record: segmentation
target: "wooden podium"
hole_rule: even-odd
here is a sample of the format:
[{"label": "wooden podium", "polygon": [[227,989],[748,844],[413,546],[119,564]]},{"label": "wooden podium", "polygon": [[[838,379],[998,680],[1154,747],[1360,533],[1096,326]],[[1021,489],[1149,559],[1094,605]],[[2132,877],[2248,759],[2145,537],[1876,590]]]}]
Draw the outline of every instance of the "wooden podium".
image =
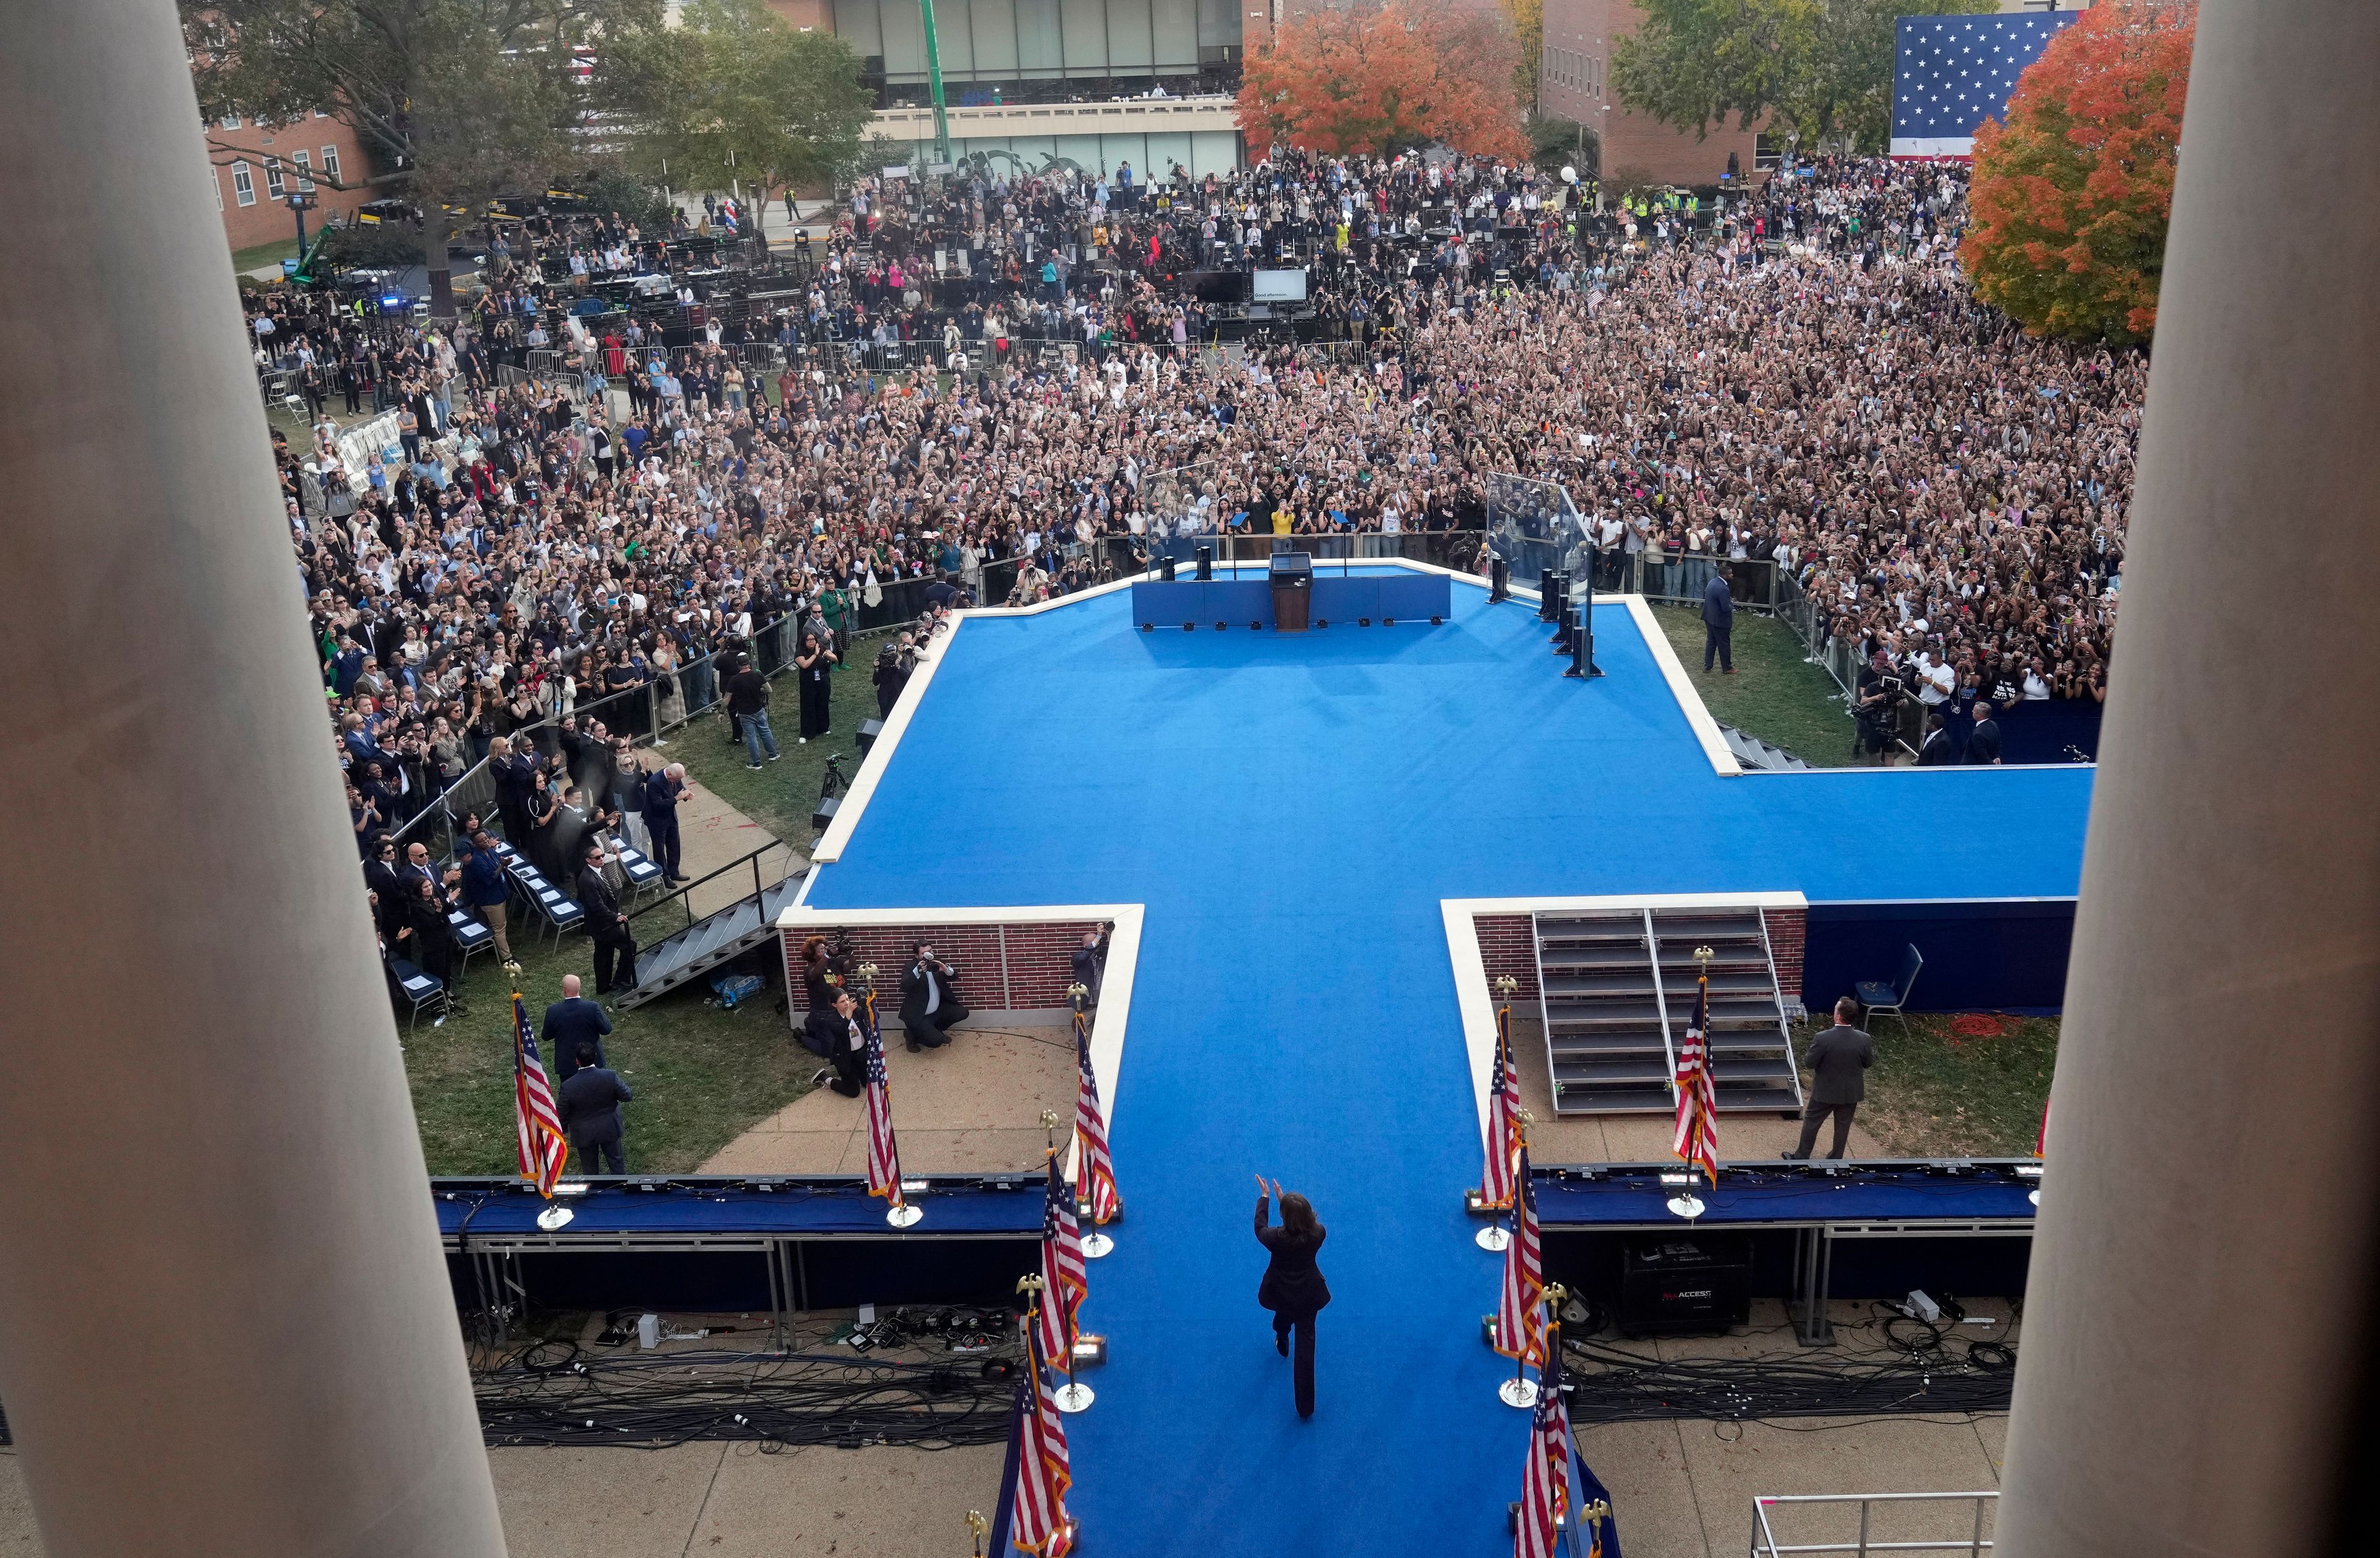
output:
[{"label": "wooden podium", "polygon": [[1307,629],[1313,588],[1312,560],[1307,554],[1281,551],[1269,558],[1269,573],[1275,628],[1282,632],[1303,632]]}]

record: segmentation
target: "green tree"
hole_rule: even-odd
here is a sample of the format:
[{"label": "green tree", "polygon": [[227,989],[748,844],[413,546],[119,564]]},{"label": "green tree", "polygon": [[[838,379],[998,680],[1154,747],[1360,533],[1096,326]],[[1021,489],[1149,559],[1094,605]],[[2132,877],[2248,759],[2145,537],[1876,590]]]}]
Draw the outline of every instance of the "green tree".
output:
[{"label": "green tree", "polygon": [[471,209],[495,195],[538,189],[574,162],[583,162],[584,98],[577,56],[622,27],[659,22],[662,0],[179,0],[201,113],[211,125],[232,114],[269,122],[291,122],[320,109],[353,128],[375,165],[365,182],[398,190],[423,213],[423,248],[434,314],[454,311],[448,245],[455,226],[450,207]]},{"label": "green tree", "polygon": [[1641,0],[1645,21],[1636,32],[1615,41],[1609,78],[1622,106],[1701,138],[1733,115],[1737,129],[1748,129],[1765,115],[1808,145],[1842,145],[1860,152],[1881,152],[1888,142],[1896,16],[1986,12],[1998,9],[1996,0]]},{"label": "green tree", "polygon": [[627,128],[629,164],[649,179],[694,189],[751,189],[762,226],[770,196],[783,190],[829,182],[854,162],[873,111],[872,96],[860,83],[862,62],[844,40],[828,31],[797,31],[759,0],[692,0],[673,27],[657,22],[625,31],[604,52],[601,94]]}]

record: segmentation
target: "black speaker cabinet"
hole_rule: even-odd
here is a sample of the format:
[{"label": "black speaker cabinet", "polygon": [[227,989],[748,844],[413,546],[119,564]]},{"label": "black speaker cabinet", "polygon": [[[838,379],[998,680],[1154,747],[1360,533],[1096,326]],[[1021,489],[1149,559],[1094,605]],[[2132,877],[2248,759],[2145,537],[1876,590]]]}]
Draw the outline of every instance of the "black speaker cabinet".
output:
[{"label": "black speaker cabinet", "polygon": [[1625,1337],[1722,1333],[1749,1320],[1752,1253],[1747,1236],[1738,1234],[1680,1234],[1647,1235],[1631,1240],[1623,1253],[1616,1325]]}]

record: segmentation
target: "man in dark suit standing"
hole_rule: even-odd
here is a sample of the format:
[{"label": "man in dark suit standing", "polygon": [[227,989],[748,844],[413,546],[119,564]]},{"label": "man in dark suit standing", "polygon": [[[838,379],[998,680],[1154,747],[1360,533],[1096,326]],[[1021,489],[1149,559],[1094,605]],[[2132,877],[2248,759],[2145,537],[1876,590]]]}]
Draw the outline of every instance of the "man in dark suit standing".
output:
[{"label": "man in dark suit standing", "polygon": [[601,1040],[613,1030],[609,1016],[599,1003],[582,998],[579,976],[565,975],[561,982],[563,999],[546,1007],[540,1033],[540,1051],[554,1057],[554,1084],[565,1082],[578,1069],[580,1050],[592,1047],[595,1065],[607,1065]]},{"label": "man in dark suit standing", "polygon": [[[619,1103],[633,1100],[633,1093],[614,1072],[600,1065],[595,1044],[581,1044],[577,1051],[577,1065],[557,1091],[557,1109],[565,1137],[578,1158],[580,1174],[625,1174],[624,1133]],[[599,1157],[609,1167],[598,1167]]]},{"label": "man in dark suit standing", "polygon": [[933,956],[931,943],[921,942],[915,945],[913,962],[903,973],[901,1016],[906,1034],[906,1049],[914,1053],[922,1048],[941,1047],[950,1041],[947,1030],[965,1019],[971,1013],[959,1000],[954,990],[954,970]]},{"label": "man in dark suit standing", "polygon": [[1708,674],[1716,658],[1725,674],[1733,674],[1731,660],[1731,631],[1734,611],[1730,588],[1724,573],[1715,568],[1704,592],[1702,617],[1706,632],[1705,671]]},{"label": "man in dark suit standing", "polygon": [[1831,1159],[1844,1158],[1853,1114],[1864,1095],[1864,1073],[1874,1059],[1872,1036],[1854,1026],[1859,1005],[1848,996],[1836,1003],[1834,1027],[1818,1036],[1807,1053],[1815,1078],[1803,1115],[1797,1150],[1783,1155],[1790,1160],[1809,1159],[1822,1121],[1832,1114],[1834,1121]]},{"label": "man in dark suit standing", "polygon": [[690,880],[680,870],[681,847],[677,807],[692,795],[692,785],[686,780],[684,765],[673,763],[645,777],[642,783],[642,813],[652,846],[650,855],[654,863],[662,867],[668,881],[679,883]]},{"label": "man in dark suit standing", "polygon": [[603,851],[600,843],[589,843],[577,882],[577,898],[585,912],[588,931],[594,943],[593,958],[596,993],[600,997],[636,985],[638,947],[627,919],[603,869]]},{"label": "man in dark suit standing", "polygon": [[1979,700],[1973,706],[1974,724],[1968,740],[1965,760],[1968,764],[2000,764],[2002,761],[2002,734],[1990,701]]}]

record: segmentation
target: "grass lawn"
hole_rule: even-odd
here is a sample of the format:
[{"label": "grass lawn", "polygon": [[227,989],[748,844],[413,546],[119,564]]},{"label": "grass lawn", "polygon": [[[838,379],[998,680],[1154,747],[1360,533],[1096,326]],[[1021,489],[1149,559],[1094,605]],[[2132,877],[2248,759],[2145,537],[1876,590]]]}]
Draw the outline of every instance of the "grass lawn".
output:
[{"label": "grass lawn", "polygon": [[[1996,1036],[1955,1032],[1960,1018],[1948,1015],[1912,1015],[1907,1033],[1889,1016],[1871,1024],[1876,1051],[1859,1119],[1896,1156],[2028,1156],[2034,1150],[2050,1082],[2060,1026],[2058,1018],[2001,1016],[1996,1019],[2003,1031]],[[1798,1029],[1797,1050],[1805,1048],[1825,1022]]]},{"label": "grass lawn", "polygon": [[[791,1041],[783,1016],[763,1000],[730,1013],[702,1004],[707,986],[698,982],[631,1012],[615,1014],[605,1056],[638,1096],[625,1107],[628,1167],[634,1173],[689,1173],[746,1129],[806,1092],[817,1062]],[[407,1040],[407,1067],[430,1172],[434,1175],[509,1174],[515,1167],[509,991],[491,954],[476,959],[466,983],[468,1014],[433,1029],[425,1020]],[[832,734],[804,746],[795,742],[799,708],[790,676],[772,683],[771,715],[783,756],[759,772],[747,770],[743,747],[726,745],[724,721],[706,715],[672,736],[662,752],[774,836],[805,850],[814,837],[809,823],[828,753],[842,752],[846,778],[857,772],[856,728],[877,712],[869,673],[880,638],[855,639],[856,667],[834,677]],[[523,932],[514,942],[524,968],[519,987],[534,1023],[560,994],[560,978],[574,971],[591,983],[591,948],[584,936],[565,936],[558,954],[531,946],[534,936]]]},{"label": "grass lawn", "polygon": [[268,266],[277,266],[281,261],[298,258],[298,248],[293,233],[292,237],[234,250],[231,257],[236,274]]},{"label": "grass lawn", "polygon": [[1731,645],[1737,675],[1702,671],[1705,633],[1696,607],[1656,605],[1651,609],[1684,665],[1689,677],[1715,718],[1782,748],[1815,767],[1847,766],[1852,761],[1852,723],[1832,679],[1822,667],[1805,663],[1805,651],[1789,627],[1777,619],[1738,611]]},{"label": "grass lawn", "polygon": [[[818,1063],[791,1041],[783,1017],[764,999],[730,1013],[702,1004],[707,987],[699,981],[631,1012],[613,1014],[614,1033],[604,1041],[605,1057],[638,1096],[623,1106],[628,1169],[633,1173],[689,1172],[745,1129],[804,1093]],[[429,1171],[433,1175],[506,1175],[516,1164],[509,988],[491,952],[474,960],[465,986],[468,1013],[433,1029],[426,1016],[409,1036],[399,1030]],[[533,1025],[560,995],[560,980],[566,973],[591,974],[590,946],[584,936],[565,936],[558,955],[516,932],[515,947],[524,968],[518,986]]]},{"label": "grass lawn", "polygon": [[724,715],[701,716],[671,736],[663,755],[686,765],[694,783],[707,786],[776,838],[807,854],[817,834],[810,825],[829,753],[840,753],[845,781],[856,776],[860,763],[855,736],[861,722],[877,716],[876,692],[870,676],[882,636],[854,637],[850,659],[832,678],[832,734],[805,745],[798,743],[799,710],[796,684],[789,674],[771,682],[771,721],[783,758],[757,772],[749,770],[743,744],[728,745]]}]

